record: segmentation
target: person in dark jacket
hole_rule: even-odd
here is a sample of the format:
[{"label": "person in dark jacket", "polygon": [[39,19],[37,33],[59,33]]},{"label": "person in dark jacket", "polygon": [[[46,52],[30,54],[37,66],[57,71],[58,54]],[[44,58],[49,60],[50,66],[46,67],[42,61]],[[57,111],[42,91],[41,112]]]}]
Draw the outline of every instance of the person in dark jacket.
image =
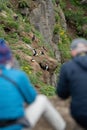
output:
[{"label": "person in dark jacket", "polygon": [[[52,126],[53,126],[54,130],[64,130],[65,128],[65,122],[61,116],[57,111],[52,105],[46,96],[41,94],[38,94],[36,90],[31,83],[27,75],[22,71],[17,68],[16,70],[15,65],[14,67],[15,63],[13,60],[12,52],[11,51],[9,47],[8,47],[3,39],[0,39],[0,130],[22,130],[26,127],[25,126],[29,128],[26,130],[28,130],[32,129],[36,124],[42,115],[47,119]],[[27,104],[27,108],[25,110],[25,104]]]},{"label": "person in dark jacket", "polygon": [[57,82],[57,92],[58,96],[62,98],[62,99],[66,99],[70,97],[71,97],[71,114],[72,116],[79,125],[87,129],[87,40],[82,38],[78,38],[74,40],[73,39],[71,46],[71,51],[72,59],[68,62],[64,63],[61,68],[58,84]]}]

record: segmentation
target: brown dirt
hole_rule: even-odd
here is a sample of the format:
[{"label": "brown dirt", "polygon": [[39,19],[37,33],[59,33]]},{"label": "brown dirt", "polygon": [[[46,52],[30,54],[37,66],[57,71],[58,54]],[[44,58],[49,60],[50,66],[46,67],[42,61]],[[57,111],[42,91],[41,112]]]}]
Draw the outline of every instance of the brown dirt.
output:
[{"label": "brown dirt", "polygon": [[[35,74],[38,72],[42,72],[42,74],[40,78],[40,80],[44,82],[45,83],[49,84],[50,82],[50,73],[55,71],[55,70],[57,66],[57,64],[58,64],[56,59],[52,58],[48,55],[49,50],[44,48],[46,47],[44,46],[40,46],[38,45],[39,39],[35,37],[35,40],[31,42],[33,43],[30,45],[26,44],[22,41],[21,40],[16,43],[18,44],[15,44],[11,47],[15,48],[17,48],[13,50],[14,55],[15,54],[19,54],[20,59],[22,60],[26,60],[32,68],[32,72]],[[26,36],[30,38],[32,41],[32,38],[34,34],[32,32],[28,33],[23,32],[22,31],[20,35],[25,37]],[[31,53],[31,56],[28,56],[30,55],[24,53],[23,50],[23,49],[27,49],[28,52],[28,49]],[[35,49],[38,55],[37,56],[33,56],[33,48]],[[46,65],[46,63],[49,67],[49,70],[45,70],[44,68]],[[42,51],[44,54],[41,54]]]},{"label": "brown dirt", "polygon": [[67,29],[68,33],[71,37],[72,39],[76,38],[76,32],[77,34],[75,26],[72,25],[68,23],[67,25]]},{"label": "brown dirt", "polygon": [[[67,124],[67,126],[66,130],[84,130],[78,126],[71,117],[69,110],[69,103],[70,101],[69,100],[65,101],[63,101],[57,97],[56,96],[51,99],[50,100],[57,110],[58,110],[65,120]],[[34,129],[32,130],[54,130],[50,124],[48,123],[44,117],[42,117],[38,122]]]}]

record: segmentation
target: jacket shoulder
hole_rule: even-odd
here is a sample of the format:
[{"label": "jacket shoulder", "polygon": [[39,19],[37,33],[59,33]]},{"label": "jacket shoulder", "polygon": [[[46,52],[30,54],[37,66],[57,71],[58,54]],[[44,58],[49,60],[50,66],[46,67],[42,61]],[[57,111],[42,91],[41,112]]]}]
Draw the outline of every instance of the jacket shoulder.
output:
[{"label": "jacket shoulder", "polygon": [[15,69],[11,69],[10,71],[10,75],[12,75],[14,77],[26,77],[27,75],[24,71]]},{"label": "jacket shoulder", "polygon": [[73,67],[74,65],[74,64],[73,60],[70,60],[70,61],[63,63],[62,68],[67,68],[65,69],[69,68],[68,69]]}]

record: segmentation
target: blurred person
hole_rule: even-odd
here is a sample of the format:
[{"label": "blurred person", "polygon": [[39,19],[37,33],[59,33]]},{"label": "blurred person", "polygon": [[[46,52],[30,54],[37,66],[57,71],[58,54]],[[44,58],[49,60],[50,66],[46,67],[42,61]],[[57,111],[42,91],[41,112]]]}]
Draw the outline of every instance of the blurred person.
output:
[{"label": "blurred person", "polygon": [[71,114],[72,116],[78,124],[82,127],[87,129],[87,40],[82,38],[76,38],[78,39],[74,39],[71,44],[71,54],[72,58],[71,60],[67,62],[62,65],[60,73],[59,80],[57,84],[57,91],[56,91],[59,97],[63,98],[61,99],[66,99],[70,97],[71,95],[71,105],[70,110],[71,108]]},{"label": "blurred person", "polygon": [[[56,130],[64,130],[65,126],[65,122],[62,118],[61,116],[54,108],[45,95],[39,95],[33,86],[24,72],[15,68],[14,63],[14,59],[12,55],[12,53],[9,47],[8,47],[3,39],[0,39],[0,130],[22,130],[26,128],[28,130],[32,129],[36,124],[42,115],[46,118],[53,127]],[[28,105],[26,109],[25,109],[24,105],[25,103]]]}]

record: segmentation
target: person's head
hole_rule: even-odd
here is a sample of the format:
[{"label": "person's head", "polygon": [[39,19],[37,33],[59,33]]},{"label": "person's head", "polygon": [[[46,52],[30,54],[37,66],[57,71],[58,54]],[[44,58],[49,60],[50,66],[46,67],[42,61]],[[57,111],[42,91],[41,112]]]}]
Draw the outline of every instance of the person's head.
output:
[{"label": "person's head", "polygon": [[84,53],[82,52],[87,52],[87,40],[83,38],[78,38],[76,39],[75,39],[72,41],[70,49],[71,49],[71,53],[72,57],[74,57],[78,55],[79,54]]},{"label": "person's head", "polygon": [[12,53],[9,47],[7,46],[5,41],[3,40],[5,39],[0,39],[0,65],[5,64],[3,65],[10,64],[11,64],[12,60]]}]

